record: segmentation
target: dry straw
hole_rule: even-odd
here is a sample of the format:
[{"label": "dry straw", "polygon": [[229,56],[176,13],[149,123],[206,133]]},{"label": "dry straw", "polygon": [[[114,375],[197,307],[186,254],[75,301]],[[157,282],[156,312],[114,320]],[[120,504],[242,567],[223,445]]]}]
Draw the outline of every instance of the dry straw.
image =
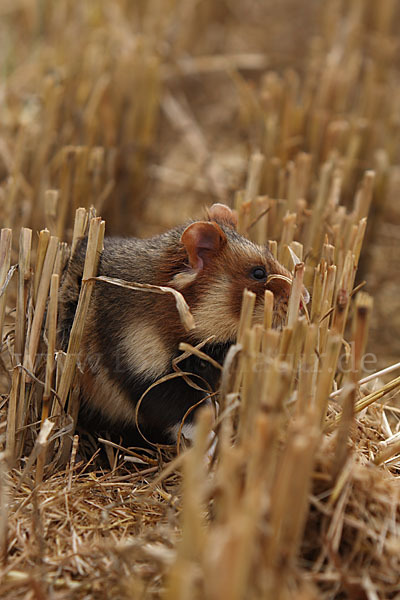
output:
[{"label": "dry straw", "polygon": [[[391,81],[393,42],[389,30],[396,3],[326,2],[327,26],[315,43],[301,78],[293,71],[263,73],[269,59],[264,55],[188,55],[188,41],[207,31],[216,3],[185,3],[185,17],[176,18],[174,3],[97,3],[93,9],[61,0],[53,5],[25,3],[14,19],[35,29],[35,52],[44,62],[36,74],[31,61],[10,73],[7,83],[10,97],[0,151],[8,176],[0,195],[5,224],[0,236],[0,319],[2,371],[0,481],[0,596],[7,598],[162,598],[173,600],[288,598],[394,598],[399,592],[400,501],[398,479],[400,465],[398,393],[400,378],[386,379],[397,363],[370,377],[363,371],[373,299],[362,290],[357,274],[371,206],[373,227],[381,212],[396,160],[398,95]],[[105,217],[109,230],[121,229],[122,218],[138,226],[149,171],[164,183],[188,181],[185,170],[162,165],[149,170],[149,151],[158,155],[157,127],[164,117],[184,141],[184,164],[190,155],[201,167],[201,178],[189,179],[193,187],[221,199],[228,195],[227,175],[218,160],[210,159],[208,136],[178,90],[185,91],[194,76],[206,86],[208,76],[230,79],[236,93],[239,124],[253,146],[243,188],[234,193],[240,231],[268,248],[293,273],[287,317],[282,329],[276,329],[273,293],[266,291],[263,325],[253,325],[254,294],[244,292],[237,343],[232,346],[222,369],[221,390],[215,411],[200,411],[194,446],[184,449],[128,449],[94,432],[74,434],[80,403],[78,357],[104,236],[104,222],[90,205]],[[61,239],[76,242],[87,233],[88,243],[82,287],[66,354],[59,351],[56,339],[58,287],[70,250]],[[189,328],[194,325],[179,293],[177,304]],[[258,84],[249,84],[242,71],[262,71]],[[183,344],[181,350],[206,359],[202,348]],[[141,23],[142,35],[131,36],[130,23]],[[32,103],[26,100],[31,85],[37,86]],[[138,285],[107,278],[108,285]],[[172,293],[152,286],[148,293]],[[303,283],[312,295],[307,306]],[[63,68],[48,69],[61,60]]]}]

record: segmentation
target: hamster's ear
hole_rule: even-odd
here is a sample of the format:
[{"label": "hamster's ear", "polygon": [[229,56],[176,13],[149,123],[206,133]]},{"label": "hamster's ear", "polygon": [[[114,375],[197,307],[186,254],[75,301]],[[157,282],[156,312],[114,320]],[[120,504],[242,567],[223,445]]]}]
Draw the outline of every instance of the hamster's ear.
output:
[{"label": "hamster's ear", "polygon": [[207,211],[209,221],[217,221],[229,226],[233,229],[236,229],[238,221],[237,213],[235,210],[231,210],[229,207],[224,204],[220,203],[214,203]]},{"label": "hamster's ear", "polygon": [[197,271],[201,270],[206,262],[211,259],[212,255],[219,251],[222,246],[226,243],[226,235],[216,222],[197,221],[188,226],[182,234],[181,241],[187,252],[189,259],[190,266]]}]

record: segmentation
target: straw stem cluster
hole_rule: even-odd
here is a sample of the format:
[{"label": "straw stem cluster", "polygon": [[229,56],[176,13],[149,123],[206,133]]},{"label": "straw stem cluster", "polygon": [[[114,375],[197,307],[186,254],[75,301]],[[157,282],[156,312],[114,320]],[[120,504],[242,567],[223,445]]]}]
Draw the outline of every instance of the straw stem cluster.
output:
[{"label": "straw stem cluster", "polygon": [[[394,598],[399,592],[400,494],[399,363],[387,365],[375,374],[374,342],[367,341],[373,308],[371,295],[371,258],[383,216],[398,184],[399,128],[398,41],[392,30],[399,13],[395,0],[257,3],[173,0],[58,2],[15,0],[2,6],[0,24],[2,80],[0,154],[0,385],[0,596],[7,598],[189,599]],[[80,401],[78,356],[107,221],[107,233],[144,235],[197,215],[214,201],[226,201],[238,211],[239,232],[264,245],[292,272],[289,306],[283,328],[277,329],[273,292],[266,290],[263,325],[253,325],[254,295],[244,293],[238,338],[221,367],[221,387],[215,411],[200,411],[195,445],[149,450],[132,449],[75,428]],[[64,267],[82,235],[89,235],[84,277],[66,354],[57,345],[58,292]],[[180,294],[176,294],[177,308],[188,330],[194,325]],[[203,348],[183,344],[181,351],[208,360]],[[108,278],[108,285],[132,286],[136,283]],[[170,288],[149,287],[148,293],[171,293]],[[279,48],[270,47],[270,40],[280,38]]]},{"label": "straw stem cluster", "polygon": [[[317,229],[313,210],[304,216],[300,202],[280,223],[276,222],[276,201],[257,195],[265,163],[264,157],[257,153],[250,161],[247,189],[237,194],[239,222],[243,228],[261,213],[257,226],[264,221],[264,241],[268,240],[269,232],[281,230],[277,252],[294,272],[286,325],[281,331],[272,329],[272,300],[270,291],[266,293],[264,327],[252,324],[255,295],[245,291],[237,344],[231,350],[223,370],[219,414],[215,428],[217,442],[208,477],[204,476],[204,452],[210,441],[210,415],[206,410],[200,420],[195,447],[185,455],[183,475],[182,538],[170,576],[166,598],[290,598],[295,596],[319,597],[315,584],[319,577],[305,576],[298,560],[306,553],[308,532],[304,533],[312,520],[310,497],[317,492],[322,531],[331,518],[350,519],[349,486],[354,486],[360,474],[354,463],[360,459],[355,449],[360,443],[358,413],[400,386],[399,377],[368,395],[362,391],[359,382],[363,375],[368,328],[372,307],[372,297],[354,287],[361,246],[366,226],[365,208],[368,204],[373,173],[367,171],[356,195],[354,207],[350,212],[344,211],[339,198],[326,209]],[[395,435],[379,451],[363,457],[364,463],[372,458],[375,464],[389,463],[398,452],[398,440]],[[329,164],[322,166],[320,183],[327,197],[331,197],[338,182],[338,175]],[[310,313],[301,310],[303,278],[312,284]],[[386,537],[381,550],[389,556],[399,531],[398,526]],[[343,525],[335,532],[336,551],[350,533]],[[350,573],[356,557],[350,548],[341,557]],[[338,404],[329,398],[337,385],[342,385]],[[368,503],[368,493],[365,489],[365,495],[352,501]],[[362,529],[357,533],[365,539],[368,534]],[[398,494],[392,499],[397,507]]]}]

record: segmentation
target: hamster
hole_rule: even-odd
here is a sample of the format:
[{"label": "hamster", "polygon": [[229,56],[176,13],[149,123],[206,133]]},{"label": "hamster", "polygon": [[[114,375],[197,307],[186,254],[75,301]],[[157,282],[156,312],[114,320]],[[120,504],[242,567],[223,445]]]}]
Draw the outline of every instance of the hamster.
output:
[{"label": "hamster", "polygon": [[[291,280],[291,275],[273,256],[267,248],[251,242],[236,231],[237,220],[234,211],[222,204],[214,204],[208,211],[208,219],[190,222],[150,239],[122,238],[104,238],[104,248],[99,259],[98,274],[127,281],[173,287],[181,292],[189,306],[195,321],[195,328],[187,333],[181,322],[172,295],[161,295],[114,286],[100,280],[95,283],[83,335],[80,359],[82,407],[93,423],[105,425],[112,432],[123,435],[132,433],[136,443],[141,434],[150,443],[175,443],[184,417],[181,433],[187,438],[192,439],[195,410],[189,410],[206,401],[210,392],[217,390],[220,372],[208,362],[192,355],[178,364],[182,371],[194,374],[191,379],[198,387],[193,387],[183,377],[174,377],[150,387],[163,377],[174,372],[172,362],[181,355],[178,344],[183,341],[193,345],[209,340],[201,350],[221,364],[231,344],[236,343],[243,291],[246,287],[256,294],[254,322],[263,322],[265,289],[271,289],[274,294],[274,327],[282,326],[287,312],[290,283],[281,279],[266,280],[270,274],[280,274]],[[85,238],[80,240],[65,270],[60,291],[59,316],[59,345],[66,350],[80,290],[87,242]],[[144,393],[136,414],[136,407]]]}]

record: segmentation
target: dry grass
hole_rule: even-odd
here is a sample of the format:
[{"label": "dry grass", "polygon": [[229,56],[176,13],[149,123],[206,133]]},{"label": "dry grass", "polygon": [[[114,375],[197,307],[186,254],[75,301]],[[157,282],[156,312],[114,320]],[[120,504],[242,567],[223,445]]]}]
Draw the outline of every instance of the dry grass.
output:
[{"label": "dry grass", "polygon": [[[369,283],[375,237],[399,180],[398,43],[391,29],[398,11],[394,2],[328,2],[317,25],[304,6],[302,30],[292,1],[265,6],[248,0],[245,13],[241,2],[136,2],[4,2],[2,6],[4,99],[0,108],[0,207],[3,227],[0,240],[0,331],[2,339],[0,493],[1,598],[136,598],[248,600],[262,598],[395,598],[400,594],[399,375],[395,368],[365,382],[367,337],[374,306],[356,269]],[[194,447],[138,452],[74,431],[79,405],[77,355],[104,232],[104,216],[108,232],[144,234],[195,213],[202,203],[234,198],[241,232],[268,247],[294,274],[286,328],[274,331],[271,295],[266,293],[264,326],[252,326],[253,296],[245,293],[238,342],[231,349],[223,369],[217,424],[206,410],[201,414]],[[88,229],[89,239],[82,290],[67,353],[56,352],[57,294],[62,269],[77,239]],[[313,295],[305,313],[298,311],[303,281]],[[272,46],[266,40],[264,18],[276,16]],[[207,453],[212,428],[217,436],[211,457]],[[278,58],[277,32],[282,32],[282,53]],[[375,337],[367,348],[375,354]],[[183,351],[201,353],[185,344]]]}]

